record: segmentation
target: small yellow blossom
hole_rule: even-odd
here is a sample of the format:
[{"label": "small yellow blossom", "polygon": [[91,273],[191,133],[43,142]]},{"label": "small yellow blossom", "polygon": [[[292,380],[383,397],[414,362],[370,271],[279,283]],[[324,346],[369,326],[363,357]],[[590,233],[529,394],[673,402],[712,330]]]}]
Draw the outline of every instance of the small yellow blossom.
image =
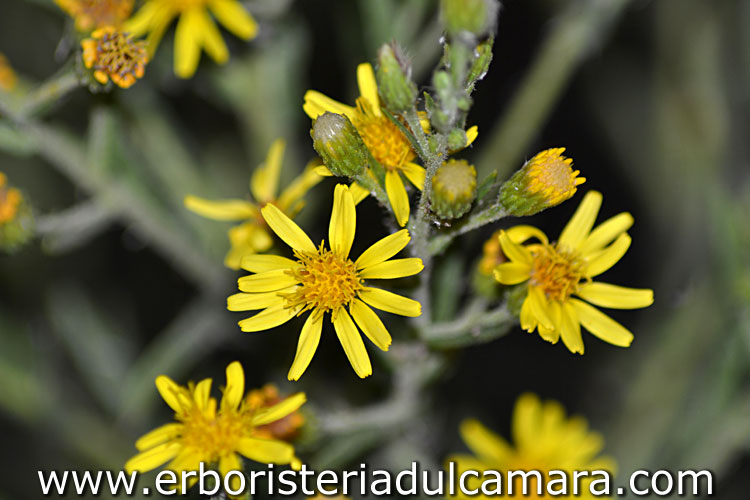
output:
[{"label": "small yellow blossom", "polygon": [[213,379],[205,379],[196,384],[191,383],[186,387],[180,386],[166,376],[157,377],[156,386],[163,399],[175,413],[176,422],[164,425],[146,434],[135,442],[139,453],[126,462],[125,469],[128,473],[149,471],[166,464],[166,468],[179,475],[184,471],[197,471],[201,462],[217,466],[222,477],[226,476],[228,472],[243,469],[240,456],[262,463],[289,464],[296,468],[300,463],[291,444],[277,439],[266,437],[256,431],[294,414],[305,402],[305,393],[298,393],[273,405],[260,408],[250,406],[247,399],[243,400],[245,381],[242,366],[236,361],[227,366],[226,373],[227,382],[220,405],[210,394]]},{"label": "small yellow blossom", "polygon": [[0,172],[0,224],[4,224],[14,220],[23,201],[21,193],[18,189],[7,186],[7,178],[4,174]]},{"label": "small yellow blossom", "polygon": [[[565,410],[559,403],[552,401],[543,402],[535,395],[526,392],[517,399],[512,418],[513,445],[472,418],[461,423],[460,432],[463,440],[473,454],[452,455],[448,460],[455,462],[458,474],[470,469],[480,471],[493,470],[502,472],[504,478],[508,471],[539,471],[545,479],[541,484],[543,494],[539,497],[537,480],[531,475],[529,481],[529,495],[522,495],[520,478],[513,482],[513,494],[507,495],[507,484],[503,482],[502,496],[521,498],[558,498],[548,495],[545,486],[550,479],[549,472],[554,470],[565,471],[571,479],[574,471],[606,471],[613,475],[617,464],[609,457],[599,455],[603,447],[603,438],[597,433],[588,430],[586,420],[578,416],[566,418]],[[579,486],[582,494],[579,498],[588,499],[596,498],[588,492],[591,479],[585,479]],[[479,478],[468,481],[467,488],[479,488],[483,480]],[[479,494],[470,498],[489,498],[485,495]]]},{"label": "small yellow blossom", "polygon": [[146,0],[136,14],[126,23],[127,29],[137,36],[148,34],[148,43],[149,53],[153,54],[166,30],[175,18],[179,18],[176,28],[174,46],[174,73],[181,78],[191,78],[197,69],[202,49],[217,63],[222,64],[228,61],[229,55],[227,47],[213,18],[235,35],[244,40],[250,40],[257,35],[257,25],[254,19],[238,0]]},{"label": "small yellow blossom", "polygon": [[[498,239],[504,254],[511,260],[496,267],[494,276],[501,284],[512,285],[528,282],[528,291],[520,313],[521,327],[530,333],[537,329],[541,337],[554,344],[562,337],[563,342],[571,352],[584,353],[584,347],[580,330],[581,325],[605,342],[622,347],[629,346],[633,338],[632,333],[587,302],[598,306],[619,309],[631,309],[647,307],[653,303],[653,292],[649,289],[634,289],[593,281],[592,279],[608,270],[620,260],[630,246],[631,240],[627,232],[634,222],[630,213],[622,213],[609,219],[592,230],[602,202],[602,195],[595,191],[589,191],[555,243],[550,244],[546,235],[535,227],[524,225],[501,231]],[[521,244],[534,237],[539,243]]]},{"label": "small yellow blossom", "polygon": [[493,276],[494,270],[501,263],[507,262],[507,258],[504,255],[498,238],[502,230],[496,230],[493,234],[483,245],[483,253],[478,265],[478,269],[480,273],[486,276]]},{"label": "small yellow blossom", "polygon": [[[372,67],[368,62],[358,65],[357,76],[360,96],[356,101],[356,108],[340,103],[314,90],[308,90],[305,95],[303,109],[310,118],[315,119],[326,112],[336,113],[345,115],[351,120],[374,159],[385,169],[385,189],[398,223],[402,228],[408,222],[410,210],[409,199],[402,176],[406,177],[417,189],[422,190],[424,185],[425,171],[423,167],[415,163],[416,155],[408,139],[395,123],[382,112],[375,75]],[[477,137],[477,127],[472,127],[467,132],[467,146]],[[428,127],[429,123],[425,120],[422,127]]]},{"label": "small yellow blossom", "polygon": [[188,209],[202,216],[217,220],[230,221],[243,221],[243,223],[230,229],[228,233],[231,247],[225,258],[225,265],[232,269],[240,269],[241,260],[244,256],[268,250],[273,244],[273,239],[259,210],[267,204],[273,204],[292,219],[304,206],[303,196],[322,179],[314,167],[309,167],[298,177],[290,183],[288,187],[278,194],[278,186],[285,145],[283,140],[279,139],[274,142],[269,150],[265,163],[257,168],[253,173],[250,184],[250,190],[254,200],[229,199],[212,201],[190,195],[186,196],[184,203]]},{"label": "small yellow blossom", "polygon": [[581,172],[572,168],[573,160],[562,155],[566,148],[555,148],[545,150],[537,154],[512,176],[500,189],[499,200],[509,214],[519,216],[531,215],[547,208],[555,206],[572,197],[577,190],[578,186],[584,183],[586,179],[577,175]]},{"label": "small yellow blossom", "polygon": [[421,305],[417,301],[377,288],[366,286],[364,279],[394,279],[418,274],[424,267],[420,258],[389,259],[405,248],[410,240],[408,230],[402,230],[380,240],[364,251],[356,261],[350,259],[349,254],[355,236],[356,210],[352,194],[347,186],[340,184],[335,187],[333,208],[328,232],[330,249],[326,249],[323,242],[317,248],[306,233],[274,205],[268,204],[260,211],[268,225],[293,251],[295,260],[276,255],[253,255],[243,258],[242,268],[255,274],[241,278],[238,283],[241,293],[228,297],[228,309],[233,311],[262,310],[254,316],[238,322],[244,332],[256,332],[276,327],[305,312],[311,311],[301,331],[294,362],[288,374],[289,380],[298,380],[309,364],[318,346],[325,314],[330,313],[334,329],[355,372],[362,378],[371,375],[372,369],[368,354],[357,327],[380,349],[386,351],[391,343],[391,336],[371,307],[404,316],[414,317],[421,315]]},{"label": "small yellow blossom", "polygon": [[13,70],[4,54],[0,53],[0,91],[4,91],[7,92],[11,91],[15,88],[17,81],[16,72]]},{"label": "small yellow blossom", "polygon": [[134,40],[130,33],[119,31],[112,27],[105,27],[92,32],[91,37],[80,42],[83,50],[82,56],[85,67],[93,70],[93,76],[100,83],[104,85],[110,80],[121,88],[129,88],[139,79],[143,77],[148,60],[148,56],[144,42]]},{"label": "small yellow blossom", "polygon": [[[299,411],[296,411],[283,418],[271,423],[261,426],[255,427],[255,436],[270,439],[280,439],[286,441],[292,440],[298,436],[301,428],[305,424],[305,419]],[[274,384],[267,384],[261,388],[253,390],[248,393],[245,403],[246,407],[254,411],[258,411],[278,404],[289,398],[280,396],[278,389]]]},{"label": "small yellow blossom", "polygon": [[55,0],[56,4],[75,20],[77,30],[84,32],[90,31],[108,26],[119,26],[129,17],[133,10],[134,0]]}]

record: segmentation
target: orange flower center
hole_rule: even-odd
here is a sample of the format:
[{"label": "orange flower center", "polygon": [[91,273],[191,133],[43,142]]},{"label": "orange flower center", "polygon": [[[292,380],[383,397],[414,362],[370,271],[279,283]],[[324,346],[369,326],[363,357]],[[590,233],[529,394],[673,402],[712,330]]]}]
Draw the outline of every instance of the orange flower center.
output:
[{"label": "orange flower center", "polygon": [[409,141],[400,129],[384,114],[376,115],[373,111],[369,102],[363,98],[358,98],[357,103],[358,113],[352,121],[366,146],[376,161],[388,170],[397,170],[405,163],[415,159],[416,155]]},{"label": "orange flower center", "polygon": [[355,298],[362,287],[362,281],[358,274],[355,263],[349,260],[324,249],[322,242],[317,253],[313,254],[295,251],[295,255],[302,266],[289,271],[301,284],[296,291],[287,296],[289,307],[303,307],[300,312],[311,309],[335,313],[343,306],[348,304]]},{"label": "orange flower center", "polygon": [[552,205],[560,203],[570,198],[576,192],[577,186],[583,183],[586,179],[578,177],[579,171],[572,169],[572,159],[562,156],[563,148],[557,148],[543,151],[534,156],[527,165],[529,182],[527,189],[532,193],[542,195],[547,202]]},{"label": "orange flower center", "polygon": [[542,288],[548,300],[562,302],[568,299],[577,289],[578,284],[583,276],[584,262],[576,256],[559,250],[550,245],[536,245],[532,252],[534,259],[530,276],[530,285]]},{"label": "orange flower center", "polygon": [[111,28],[98,30],[92,34],[93,38],[85,40],[82,44],[84,50],[83,57],[84,63],[87,68],[94,68],[94,77],[104,85],[109,77],[114,83],[123,88],[127,88],[133,85],[137,79],[143,77],[148,59],[145,43],[140,41],[135,41],[128,33],[117,31]]}]

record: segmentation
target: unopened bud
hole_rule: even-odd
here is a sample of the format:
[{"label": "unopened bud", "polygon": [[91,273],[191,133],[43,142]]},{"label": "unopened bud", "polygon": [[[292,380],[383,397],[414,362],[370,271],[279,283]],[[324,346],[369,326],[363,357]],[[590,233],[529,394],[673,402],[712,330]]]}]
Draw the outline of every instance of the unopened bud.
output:
[{"label": "unopened bud", "polygon": [[448,136],[447,145],[449,151],[457,151],[466,147],[467,141],[467,136],[465,131],[461,128],[458,128],[451,130]]},{"label": "unopened bud", "polygon": [[472,204],[476,197],[477,187],[476,169],[465,160],[449,160],[438,168],[432,180],[432,189],[431,204],[433,212],[443,219],[455,219],[461,217],[470,210]]},{"label": "unopened bud", "polygon": [[336,176],[343,176],[350,177],[359,175],[368,163],[368,154],[366,146],[349,118],[344,115],[327,112],[315,119],[311,133],[314,148],[330,171]]},{"label": "unopened bud", "polygon": [[579,185],[585,182],[585,178],[578,177],[579,171],[572,169],[573,160],[562,155],[566,148],[555,148],[540,152],[530,160],[508,180],[504,183],[500,189],[498,201],[510,215],[523,216],[532,215],[548,208],[555,206],[572,197],[575,193]]},{"label": "unopened bud", "polygon": [[7,252],[13,252],[30,240],[34,233],[34,220],[30,207],[19,190],[13,187],[6,186],[6,178],[4,174],[0,173],[0,249]]},{"label": "unopened bud", "polygon": [[411,77],[411,67],[397,45],[393,44],[386,44],[381,47],[378,53],[378,65],[376,76],[379,94],[387,109],[400,113],[412,108],[417,96],[417,88]]},{"label": "unopened bud", "polygon": [[441,17],[446,31],[449,35],[454,36],[469,33],[477,37],[482,37],[494,29],[497,13],[499,9],[499,2],[496,0],[441,0]]}]

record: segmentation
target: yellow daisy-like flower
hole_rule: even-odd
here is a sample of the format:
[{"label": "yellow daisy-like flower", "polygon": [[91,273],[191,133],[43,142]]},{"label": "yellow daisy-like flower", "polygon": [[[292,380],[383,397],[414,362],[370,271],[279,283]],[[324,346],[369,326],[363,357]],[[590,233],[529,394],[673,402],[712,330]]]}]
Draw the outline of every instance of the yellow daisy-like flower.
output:
[{"label": "yellow daisy-like flower", "polygon": [[268,204],[273,204],[290,217],[294,217],[303,207],[305,194],[322,179],[313,167],[309,167],[278,195],[278,186],[285,145],[284,140],[278,139],[271,145],[265,162],[255,170],[251,178],[250,190],[255,202],[241,199],[209,200],[190,195],[186,196],[184,202],[188,209],[202,216],[217,220],[228,221],[244,221],[243,223],[230,229],[228,233],[231,247],[225,258],[224,264],[231,269],[240,269],[241,259],[247,255],[268,250],[274,243],[259,209]]},{"label": "yellow daisy-like flower", "polygon": [[[271,439],[280,439],[286,441],[292,440],[298,436],[301,429],[305,422],[305,418],[298,410],[283,418],[271,423],[255,428],[255,436]],[[246,398],[246,407],[256,411],[277,405],[288,398],[280,395],[277,387],[273,384],[267,384],[261,388],[253,390],[249,392]]]},{"label": "yellow daisy-like flower", "polygon": [[[191,383],[186,387],[180,386],[166,376],[159,376],[156,380],[156,386],[164,400],[174,411],[177,422],[164,425],[146,434],[136,441],[136,447],[140,453],[128,460],[124,467],[128,473],[149,471],[168,463],[165,467],[179,475],[184,471],[197,471],[201,462],[216,466],[223,478],[228,472],[243,469],[240,456],[262,463],[289,464],[296,468],[300,463],[291,444],[259,434],[258,429],[283,419],[297,411],[306,401],[305,393],[298,393],[272,406],[260,408],[250,406],[243,399],[245,383],[243,369],[239,362],[232,362],[226,369],[227,382],[220,405],[210,394],[213,379],[205,379],[196,384]],[[192,478],[191,486],[196,481]]]},{"label": "yellow daisy-like flower", "polygon": [[174,72],[179,78],[191,78],[197,69],[202,49],[217,63],[222,64],[229,60],[229,51],[211,15],[228,30],[243,40],[250,40],[257,35],[257,25],[254,19],[238,0],[147,0],[138,11],[126,24],[127,29],[137,36],[148,34],[148,44],[151,55],[155,51],[165,31],[175,18],[179,18],[176,29],[174,47]]},{"label": "yellow daisy-like flower", "polygon": [[[528,282],[528,292],[520,313],[521,328],[532,333],[537,327],[541,337],[554,344],[562,337],[563,342],[571,352],[584,353],[584,347],[580,330],[581,325],[593,334],[608,343],[623,347],[629,346],[634,336],[630,331],[591,305],[620,309],[631,309],[647,307],[653,303],[653,291],[649,289],[635,289],[591,281],[597,276],[608,270],[624,256],[632,240],[626,232],[634,222],[630,213],[622,213],[609,219],[592,230],[602,202],[602,195],[595,191],[589,191],[555,243],[550,244],[546,235],[540,230],[531,226],[516,226],[500,234],[498,238],[504,254],[511,260],[498,266],[494,270],[495,277],[501,284],[512,285]],[[521,244],[534,237],[539,243]]]},{"label": "yellow daisy-like flower", "polygon": [[[493,470],[505,473],[509,471],[539,471],[545,479],[542,485],[543,496],[537,496],[537,481],[532,477],[529,481],[529,495],[521,495],[520,478],[515,478],[512,495],[507,495],[507,484],[503,483],[503,496],[523,498],[558,498],[548,495],[544,486],[550,480],[549,471],[556,470],[565,471],[572,480],[574,471],[606,471],[613,475],[617,466],[611,458],[599,455],[603,447],[603,438],[598,434],[588,430],[586,419],[576,416],[566,418],[564,408],[559,403],[552,401],[543,402],[534,394],[526,393],[519,397],[515,405],[512,420],[513,445],[475,420],[465,420],[460,427],[461,437],[474,455],[455,455],[448,458],[455,463],[459,474],[469,469],[479,471]],[[580,484],[581,498],[588,499],[596,498],[589,493],[590,478]],[[479,488],[482,482],[481,477],[468,480],[468,489]],[[471,498],[487,498],[480,494]]]},{"label": "yellow daisy-like flower", "polygon": [[134,40],[130,33],[119,31],[111,26],[96,30],[91,34],[91,38],[84,39],[81,44],[83,50],[82,57],[85,67],[94,70],[93,77],[104,86],[110,80],[121,88],[129,88],[139,79],[143,77],[148,60],[148,56],[144,42]]},{"label": "yellow daisy-like flower", "polygon": [[496,230],[493,234],[483,245],[483,250],[482,257],[478,264],[478,269],[480,273],[486,276],[493,276],[494,270],[498,265],[507,261],[507,259],[503,253],[498,239],[502,230]]},{"label": "yellow daisy-like flower", "polygon": [[4,54],[0,53],[0,90],[8,92],[14,89],[17,82],[16,72],[13,70]]},{"label": "yellow daisy-like flower", "polygon": [[329,250],[322,243],[317,248],[306,233],[274,205],[266,205],[261,212],[268,225],[293,251],[295,260],[275,255],[251,255],[243,259],[241,267],[255,274],[241,278],[238,283],[241,293],[228,297],[228,309],[234,311],[263,310],[254,316],[238,322],[244,332],[255,332],[273,328],[306,311],[311,311],[301,331],[295,358],[288,375],[290,380],[298,380],[310,363],[319,342],[325,314],[330,313],[334,329],[355,372],[362,378],[371,375],[372,369],[368,354],[357,327],[380,349],[386,351],[391,343],[391,336],[371,307],[404,316],[415,317],[421,314],[420,302],[381,289],[366,286],[364,279],[391,279],[415,275],[424,268],[420,258],[389,259],[405,248],[410,240],[408,230],[402,230],[384,238],[372,245],[355,260],[350,259],[349,254],[355,236],[356,210],[353,198],[347,186],[340,184],[335,187],[333,208],[329,228]]},{"label": "yellow daisy-like flower", "polygon": [[134,0],[55,0],[55,3],[71,17],[75,20],[76,29],[82,32],[87,32],[92,30],[109,26],[118,26],[128,18],[133,11]]},{"label": "yellow daisy-like flower", "polygon": [[[360,96],[356,101],[356,108],[336,101],[314,90],[308,90],[305,95],[303,109],[310,118],[314,119],[326,112],[331,112],[345,115],[351,120],[374,159],[385,169],[385,189],[398,223],[402,228],[408,221],[410,212],[409,199],[402,175],[421,191],[424,187],[425,171],[423,167],[415,163],[416,155],[408,139],[399,128],[382,112],[375,75],[372,67],[368,62],[358,65],[357,76]],[[467,132],[467,146],[477,137],[477,127],[471,127]],[[425,120],[424,127],[429,125]]]}]

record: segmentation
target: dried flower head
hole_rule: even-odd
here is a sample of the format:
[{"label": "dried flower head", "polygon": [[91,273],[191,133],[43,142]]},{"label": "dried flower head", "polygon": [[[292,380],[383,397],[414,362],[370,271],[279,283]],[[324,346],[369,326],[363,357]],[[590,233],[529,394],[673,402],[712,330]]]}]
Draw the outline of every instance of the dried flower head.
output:
[{"label": "dried flower head", "polygon": [[145,67],[148,62],[148,56],[144,42],[134,40],[129,33],[120,31],[112,27],[106,27],[93,32],[90,38],[85,39],[81,43],[83,51],[83,60],[85,67],[94,70],[93,77],[102,84],[106,84],[110,80],[122,88],[128,88],[144,75]]}]

